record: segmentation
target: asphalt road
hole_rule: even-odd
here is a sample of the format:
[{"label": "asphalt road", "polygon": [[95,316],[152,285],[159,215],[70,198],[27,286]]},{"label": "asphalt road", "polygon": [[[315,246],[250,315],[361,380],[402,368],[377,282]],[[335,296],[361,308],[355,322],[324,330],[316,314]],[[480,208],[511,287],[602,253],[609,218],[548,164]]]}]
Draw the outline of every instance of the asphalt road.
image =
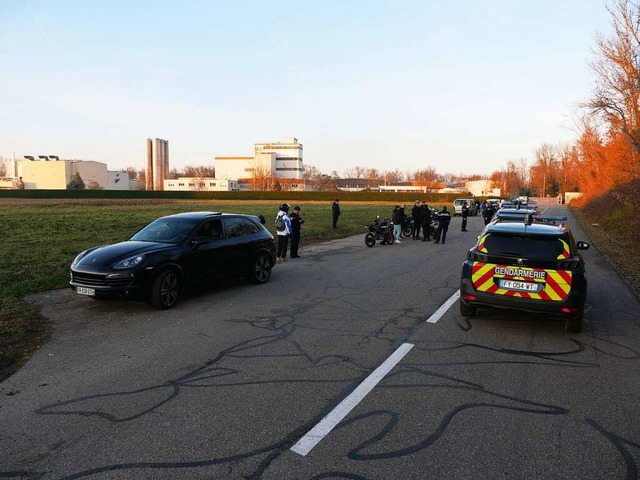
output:
[{"label": "asphalt road", "polygon": [[[365,247],[363,235],[309,248],[300,247],[301,258],[277,266],[269,283],[253,287],[242,280],[220,283],[193,293],[173,310],[160,312],[143,303],[123,301],[98,302],[63,289],[29,297],[55,325],[53,337],[20,372],[0,384],[0,478],[57,479],[65,478],[116,479],[479,479],[636,479],[640,457],[640,376],[640,303],[593,247],[584,253],[590,279],[584,328],[580,334],[564,332],[562,322],[539,315],[483,310],[472,320],[461,316],[456,302],[438,318],[432,316],[458,289],[461,262],[482,226],[480,216],[469,219],[470,232],[460,233],[460,218],[453,219],[445,246],[407,240],[400,245]],[[294,447],[327,415],[339,411],[344,418],[315,438],[312,448],[302,454]],[[372,384],[370,375],[400,347],[405,354]],[[364,385],[370,390],[348,409],[344,403]],[[578,226],[570,220],[577,239],[588,240]],[[568,213],[561,206],[546,213]]]}]

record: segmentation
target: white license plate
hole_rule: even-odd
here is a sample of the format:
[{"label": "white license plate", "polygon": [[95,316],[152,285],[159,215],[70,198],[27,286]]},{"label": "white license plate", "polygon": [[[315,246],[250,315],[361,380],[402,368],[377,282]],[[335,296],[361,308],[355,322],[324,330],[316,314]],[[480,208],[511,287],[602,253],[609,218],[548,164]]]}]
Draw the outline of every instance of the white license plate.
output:
[{"label": "white license plate", "polygon": [[84,295],[93,296],[95,296],[95,289],[83,287],[76,287],[76,293]]},{"label": "white license plate", "polygon": [[538,284],[536,283],[518,281],[510,280],[500,280],[500,287],[506,289],[523,291],[534,292],[538,292]]}]

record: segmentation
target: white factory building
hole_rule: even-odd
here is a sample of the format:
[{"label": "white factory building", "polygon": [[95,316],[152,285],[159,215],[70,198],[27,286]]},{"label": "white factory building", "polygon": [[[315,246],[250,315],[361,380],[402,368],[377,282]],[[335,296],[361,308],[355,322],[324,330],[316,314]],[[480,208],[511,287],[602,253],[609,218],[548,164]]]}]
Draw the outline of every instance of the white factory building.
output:
[{"label": "white factory building", "polygon": [[283,142],[258,143],[254,144],[254,156],[215,156],[215,165],[216,179],[245,179],[258,177],[262,178],[266,177],[302,180],[304,172],[303,159],[303,145],[299,143],[297,138],[286,137]]}]

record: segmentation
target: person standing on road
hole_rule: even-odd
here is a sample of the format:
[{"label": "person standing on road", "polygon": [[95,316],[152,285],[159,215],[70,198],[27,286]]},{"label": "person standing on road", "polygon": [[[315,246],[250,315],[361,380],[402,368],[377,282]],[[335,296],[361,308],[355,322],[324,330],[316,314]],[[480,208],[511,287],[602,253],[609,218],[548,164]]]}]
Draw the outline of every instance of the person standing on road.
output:
[{"label": "person standing on road", "polygon": [[422,212],[421,213],[422,225],[423,233],[423,237],[422,241],[426,242],[431,240],[431,210],[424,200],[421,207]]},{"label": "person standing on road", "polygon": [[[289,237],[291,234],[291,223],[288,211],[291,205],[284,203],[279,206],[279,211],[276,217],[276,231],[278,239],[277,250],[277,263],[286,262],[286,257]],[[281,217],[282,221],[278,221]],[[282,224],[282,227],[278,226]]]},{"label": "person standing on road", "polygon": [[339,199],[335,199],[333,203],[332,204],[332,208],[333,228],[337,230],[337,225],[338,217],[339,217],[341,213],[339,203]]},{"label": "person standing on road", "polygon": [[412,208],[411,213],[413,221],[414,226],[413,231],[413,240],[418,240],[420,237],[420,231],[422,223],[422,208],[419,200],[416,200],[414,205]]},{"label": "person standing on road", "polygon": [[301,226],[304,222],[304,220],[300,214],[300,206],[295,206],[292,213],[290,217],[291,225],[291,237],[290,258],[301,258],[298,254],[299,243],[300,241]]},{"label": "person standing on road", "polygon": [[394,227],[394,236],[396,245],[401,243],[400,238],[402,230],[402,224],[404,213],[400,206],[396,205],[393,210],[392,215],[392,220]]},{"label": "person standing on road", "polygon": [[490,223],[495,212],[493,205],[488,202],[487,201],[486,207],[483,213],[483,217],[484,223],[485,226],[489,224]]},{"label": "person standing on road", "polygon": [[468,203],[466,202],[465,202],[461,210],[462,222],[461,231],[464,232],[468,231],[466,227],[467,227],[467,221],[469,213],[470,208]]},{"label": "person standing on road", "polygon": [[442,244],[446,243],[445,242],[449,224],[451,220],[451,216],[445,205],[442,210],[438,214],[437,218],[438,222],[438,229],[436,233],[435,244],[439,244],[442,238]]}]

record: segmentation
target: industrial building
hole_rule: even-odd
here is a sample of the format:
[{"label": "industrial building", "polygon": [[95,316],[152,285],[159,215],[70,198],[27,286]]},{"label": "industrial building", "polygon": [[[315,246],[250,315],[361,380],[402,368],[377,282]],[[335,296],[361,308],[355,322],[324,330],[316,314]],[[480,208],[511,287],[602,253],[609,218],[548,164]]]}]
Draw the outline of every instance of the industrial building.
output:
[{"label": "industrial building", "polygon": [[304,172],[303,159],[303,145],[299,143],[297,138],[288,137],[282,142],[258,143],[254,144],[254,156],[219,156],[215,157],[216,178],[246,179],[251,178],[276,178],[302,180]]},{"label": "industrial building", "polygon": [[164,180],[164,191],[235,191],[240,190],[240,185],[238,181],[234,180],[203,177],[181,177],[174,179]]}]

